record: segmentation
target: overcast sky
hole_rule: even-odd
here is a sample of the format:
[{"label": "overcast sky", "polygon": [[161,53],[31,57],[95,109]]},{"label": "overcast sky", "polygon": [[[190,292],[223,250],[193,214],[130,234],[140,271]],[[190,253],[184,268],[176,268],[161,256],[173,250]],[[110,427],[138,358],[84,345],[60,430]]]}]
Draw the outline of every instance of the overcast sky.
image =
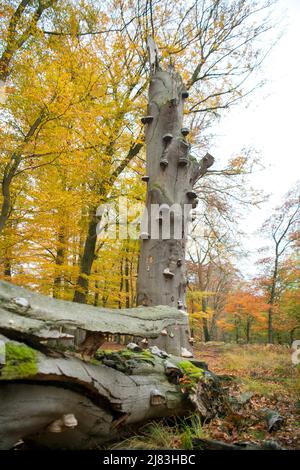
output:
[{"label": "overcast sky", "polygon": [[222,119],[217,128],[218,133],[212,153],[222,161],[222,155],[230,156],[239,153],[242,148],[252,146],[260,152],[265,169],[251,176],[251,185],[256,188],[264,188],[265,192],[271,195],[268,203],[263,204],[261,209],[254,209],[247,215],[241,223],[241,228],[248,234],[244,241],[245,248],[249,249],[253,252],[243,264],[242,271],[245,276],[255,275],[256,269],[254,263],[257,258],[257,248],[265,243],[256,233],[272,208],[279,204],[285,194],[300,178],[300,131],[299,127],[300,119],[300,94],[299,90],[300,74],[300,0],[279,0],[276,10],[283,13],[283,21],[287,26],[280,41],[273,49],[262,67],[262,76],[268,78],[268,83],[256,95],[249,107],[239,106],[231,110],[228,115]]}]

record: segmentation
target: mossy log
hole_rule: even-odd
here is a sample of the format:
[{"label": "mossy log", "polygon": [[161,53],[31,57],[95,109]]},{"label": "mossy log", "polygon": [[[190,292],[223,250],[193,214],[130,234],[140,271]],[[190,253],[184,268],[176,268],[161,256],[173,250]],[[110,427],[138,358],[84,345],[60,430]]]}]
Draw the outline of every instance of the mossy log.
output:
[{"label": "mossy log", "polygon": [[206,419],[216,414],[216,403],[222,403],[219,385],[208,371],[199,368],[190,362],[174,356],[160,357],[163,352],[157,349],[134,351],[128,349],[121,351],[99,351],[91,361],[84,361],[77,357],[75,353],[65,351],[62,357],[50,357],[24,344],[0,336],[0,341],[5,344],[6,357],[0,370],[0,449],[11,449],[20,439],[32,445],[49,448],[70,449],[87,449],[98,448],[106,442],[116,440],[131,431],[133,426],[154,418],[185,415],[196,409]]},{"label": "mossy log", "polygon": [[[206,420],[221,412],[225,403],[218,379],[204,367],[179,356],[170,354],[156,346],[145,349],[135,344],[130,344],[122,351],[107,351],[99,349],[97,341],[94,350],[85,355],[81,347],[73,346],[77,330],[87,333],[88,340],[97,338],[106,333],[118,333],[151,338],[160,334],[161,329],[173,330],[181,321],[182,327],[187,320],[182,313],[167,307],[139,308],[121,312],[74,304],[49,298],[3,282],[0,285],[0,449],[11,449],[20,439],[35,446],[64,449],[93,449],[127,434],[136,426],[150,419],[171,416],[184,415],[195,410]],[[67,332],[72,326],[74,335]]]}]

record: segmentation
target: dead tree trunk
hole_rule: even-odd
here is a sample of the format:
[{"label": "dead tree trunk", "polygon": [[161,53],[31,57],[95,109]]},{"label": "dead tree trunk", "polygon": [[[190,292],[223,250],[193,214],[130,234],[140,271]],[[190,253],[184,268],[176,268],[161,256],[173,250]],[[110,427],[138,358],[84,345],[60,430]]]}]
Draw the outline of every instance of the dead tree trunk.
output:
[{"label": "dead tree trunk", "polygon": [[[186,138],[189,133],[188,129],[183,126],[183,112],[184,102],[188,95],[180,74],[173,69],[163,70],[159,68],[156,47],[150,39],[149,46],[152,70],[149,91],[149,101],[147,115],[141,119],[145,126],[147,157],[147,174],[143,178],[147,183],[147,193],[146,210],[141,229],[141,244],[137,288],[137,303],[144,306],[167,305],[186,311],[186,286],[185,259],[186,231],[188,219],[191,209],[196,207],[198,201],[197,196],[193,189],[194,184],[213,162],[213,158],[208,153],[200,163],[190,155],[190,145]],[[183,332],[180,339],[182,348],[190,348],[188,341],[189,332]]]},{"label": "dead tree trunk", "polygon": [[[226,400],[214,375],[208,372],[205,367],[166,353],[157,347],[146,349],[133,344],[123,351],[114,352],[99,350],[105,334],[129,334],[136,337],[158,337],[162,329],[171,333],[176,324],[183,326],[187,318],[180,312],[167,306],[129,309],[118,311],[97,308],[49,298],[0,281],[0,449],[10,449],[21,439],[30,444],[62,449],[86,449],[97,448],[105,442],[117,439],[131,431],[133,426],[152,418],[181,415],[196,409],[205,420],[226,411]],[[80,339],[74,343],[75,336]]]},{"label": "dead tree trunk", "polygon": [[[85,348],[84,342],[85,338],[88,344],[85,346],[89,349],[92,336],[94,338],[95,348],[100,347],[102,340],[102,335],[111,334],[123,334],[133,336],[138,343],[138,338],[142,338],[141,343],[142,348],[150,344],[152,340],[159,338],[171,338],[175,340],[170,342],[165,349],[168,353],[180,356],[180,341],[177,341],[178,331],[184,331],[188,329],[188,320],[185,313],[166,306],[159,306],[147,308],[140,307],[118,310],[84,305],[43,296],[6,282],[0,280],[0,332],[11,339],[22,340],[26,339],[34,346],[41,341],[51,340],[60,342],[62,340],[79,347]],[[100,344],[96,344],[99,338]]]}]

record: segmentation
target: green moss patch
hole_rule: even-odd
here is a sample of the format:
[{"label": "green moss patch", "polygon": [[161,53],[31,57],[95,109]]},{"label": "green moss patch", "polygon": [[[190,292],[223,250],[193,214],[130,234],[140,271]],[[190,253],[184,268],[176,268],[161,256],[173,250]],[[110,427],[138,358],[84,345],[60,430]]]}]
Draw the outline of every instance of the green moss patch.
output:
[{"label": "green moss patch", "polygon": [[140,364],[144,362],[154,365],[154,356],[148,351],[135,352],[127,349],[120,351],[98,350],[95,356],[95,360],[96,360],[98,364],[102,364],[116,369],[123,372],[130,373]]},{"label": "green moss patch", "polygon": [[37,355],[36,351],[29,347],[21,344],[7,343],[5,348],[6,356],[6,362],[4,366],[0,371],[0,380],[8,380],[24,378],[35,375],[38,371],[37,362]]},{"label": "green moss patch", "polygon": [[204,377],[204,371],[198,367],[193,364],[192,362],[185,360],[186,361],[181,361],[176,364],[179,366],[182,371],[184,375],[182,379],[180,379],[180,383],[183,388],[188,389],[192,389],[196,386],[200,379]]}]

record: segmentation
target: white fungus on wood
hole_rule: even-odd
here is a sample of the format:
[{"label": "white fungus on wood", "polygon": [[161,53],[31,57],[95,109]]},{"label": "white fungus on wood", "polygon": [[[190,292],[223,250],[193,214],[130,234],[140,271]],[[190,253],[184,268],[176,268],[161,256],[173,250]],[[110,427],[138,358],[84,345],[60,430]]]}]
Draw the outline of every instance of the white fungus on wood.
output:
[{"label": "white fungus on wood", "polygon": [[193,356],[193,354],[185,348],[182,347],[181,350],[181,356],[187,358],[192,358]]}]

